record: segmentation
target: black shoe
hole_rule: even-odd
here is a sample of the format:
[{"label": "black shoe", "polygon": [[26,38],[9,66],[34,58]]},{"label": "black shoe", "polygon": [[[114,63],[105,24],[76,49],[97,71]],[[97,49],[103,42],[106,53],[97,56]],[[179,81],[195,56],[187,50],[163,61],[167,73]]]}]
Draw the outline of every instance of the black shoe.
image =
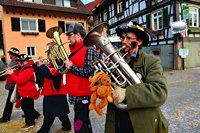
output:
[{"label": "black shoe", "polygon": [[4,123],[9,121],[10,120],[5,120],[2,118],[0,118],[0,123]]},{"label": "black shoe", "polygon": [[40,114],[38,114],[35,116],[35,120],[39,118],[40,116]]}]

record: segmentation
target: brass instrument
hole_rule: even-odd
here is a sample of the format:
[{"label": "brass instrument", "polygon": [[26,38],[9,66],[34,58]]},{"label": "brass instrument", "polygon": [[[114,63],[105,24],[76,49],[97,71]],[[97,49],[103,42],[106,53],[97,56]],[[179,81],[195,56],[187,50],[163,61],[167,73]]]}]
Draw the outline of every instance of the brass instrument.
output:
[{"label": "brass instrument", "polygon": [[18,64],[7,68],[0,72],[0,77],[2,77],[6,75],[7,75],[6,72],[8,70],[14,69],[14,70],[18,68],[19,65]]},{"label": "brass instrument", "polygon": [[[94,45],[102,51],[103,51],[104,58],[99,61],[93,64],[96,72],[100,71],[104,71],[108,76],[109,74],[114,81],[115,81],[116,85],[123,87],[129,84],[129,85],[141,83],[141,81],[137,76],[135,73],[126,62],[124,59],[124,57],[125,55],[122,56],[120,52],[124,47],[121,48],[117,50],[112,44],[107,36],[107,30],[108,24],[106,23],[102,23],[93,28],[85,37],[83,42],[85,46],[87,46]],[[116,105],[116,106],[121,109],[125,109],[127,108],[127,104],[124,104],[123,103]]]},{"label": "brass instrument", "polygon": [[62,28],[58,27],[54,27],[50,28],[46,33],[46,36],[49,38],[54,38],[54,39],[56,42],[57,43],[52,46],[51,45],[50,54],[50,58],[56,70],[62,74],[66,73],[68,70],[65,66],[64,60],[65,62],[65,60],[69,61],[67,54],[63,45],[60,39],[60,35],[62,34]]},{"label": "brass instrument", "polygon": [[40,61],[44,62],[45,65],[48,65],[49,61],[50,63],[49,59],[45,58],[40,58],[42,59],[36,59],[30,60],[34,63],[36,63]]},{"label": "brass instrument", "polygon": [[5,55],[0,55],[0,58],[5,58]]}]

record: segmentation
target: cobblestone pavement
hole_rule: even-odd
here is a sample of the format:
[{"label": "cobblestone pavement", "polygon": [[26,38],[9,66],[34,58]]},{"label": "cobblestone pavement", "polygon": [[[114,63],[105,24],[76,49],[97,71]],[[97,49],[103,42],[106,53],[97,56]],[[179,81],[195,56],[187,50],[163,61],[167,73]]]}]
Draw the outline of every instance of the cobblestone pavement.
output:
[{"label": "cobblestone pavement", "polygon": [[[170,124],[169,131],[171,133],[200,133],[200,94],[199,96],[200,88],[200,68],[194,68],[192,69],[172,71],[165,71],[164,73],[167,78],[168,82],[169,95],[167,100],[165,104],[161,108],[164,114],[168,120]],[[20,116],[24,114],[20,109],[16,109],[14,106],[11,121],[0,125],[0,133],[32,133],[38,130],[42,124],[43,116],[40,117],[36,122],[36,126],[26,132],[20,130],[20,127],[24,125],[24,119]],[[90,115],[94,133],[103,133],[105,120],[105,115],[101,116],[97,115],[93,110]],[[0,116],[2,115],[6,100],[8,91],[5,90],[4,87],[5,82],[0,81]],[[61,128],[61,124],[57,117],[51,128],[50,133],[54,133]],[[35,103],[35,107],[42,115],[42,103],[43,97],[41,96]],[[74,115],[72,106],[70,106],[70,111],[69,118],[73,124],[73,115]],[[106,108],[104,108],[104,113],[106,112]]]}]

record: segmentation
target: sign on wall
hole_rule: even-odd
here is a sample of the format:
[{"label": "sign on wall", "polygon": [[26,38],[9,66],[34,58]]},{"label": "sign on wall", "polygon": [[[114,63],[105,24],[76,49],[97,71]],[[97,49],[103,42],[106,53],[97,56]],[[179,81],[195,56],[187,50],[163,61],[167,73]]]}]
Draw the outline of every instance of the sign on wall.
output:
[{"label": "sign on wall", "polygon": [[189,49],[179,49],[179,56],[181,56],[181,58],[186,58],[189,54]]}]

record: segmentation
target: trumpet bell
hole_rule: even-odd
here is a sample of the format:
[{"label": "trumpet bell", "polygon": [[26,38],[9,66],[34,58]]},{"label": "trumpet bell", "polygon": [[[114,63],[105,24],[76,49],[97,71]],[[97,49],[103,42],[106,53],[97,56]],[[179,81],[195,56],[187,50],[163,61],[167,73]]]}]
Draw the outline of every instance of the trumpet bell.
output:
[{"label": "trumpet bell", "polygon": [[56,27],[53,27],[47,30],[49,31],[46,32],[46,36],[49,38],[54,38],[54,32],[58,32],[60,36],[62,33],[62,28],[60,27],[54,26]]}]

